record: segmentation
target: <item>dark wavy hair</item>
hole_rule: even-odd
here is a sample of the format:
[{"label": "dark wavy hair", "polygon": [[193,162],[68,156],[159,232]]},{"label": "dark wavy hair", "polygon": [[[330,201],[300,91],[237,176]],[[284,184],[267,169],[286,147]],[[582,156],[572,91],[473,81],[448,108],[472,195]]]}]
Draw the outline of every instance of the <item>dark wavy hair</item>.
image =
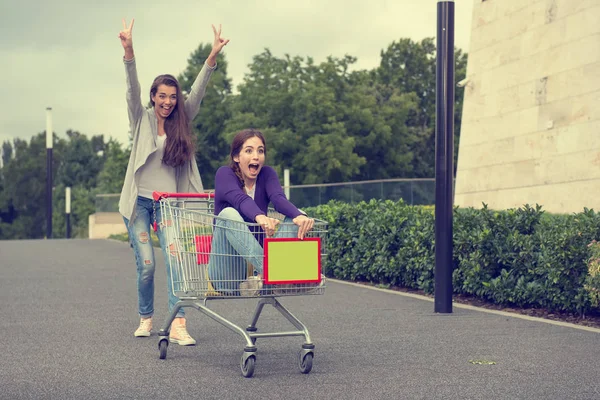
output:
[{"label": "dark wavy hair", "polygon": [[151,97],[156,95],[157,90],[160,84],[176,88],[177,103],[169,116],[165,121],[165,130],[167,137],[163,159],[163,163],[172,167],[179,167],[195,157],[195,143],[194,138],[191,132],[189,120],[184,107],[185,100],[178,82],[174,76],[167,74],[157,76],[152,84],[150,91],[150,100],[154,108],[155,104]]},{"label": "dark wavy hair", "polygon": [[239,156],[240,153],[245,142],[249,139],[253,137],[258,137],[262,141],[264,148],[264,153],[266,157],[267,149],[266,142],[262,132],[256,129],[246,129],[237,133],[233,139],[231,144],[230,157],[230,161],[229,165],[233,170],[238,178],[240,182],[240,186],[244,188],[244,183],[243,176],[238,163],[234,161],[234,157]]}]

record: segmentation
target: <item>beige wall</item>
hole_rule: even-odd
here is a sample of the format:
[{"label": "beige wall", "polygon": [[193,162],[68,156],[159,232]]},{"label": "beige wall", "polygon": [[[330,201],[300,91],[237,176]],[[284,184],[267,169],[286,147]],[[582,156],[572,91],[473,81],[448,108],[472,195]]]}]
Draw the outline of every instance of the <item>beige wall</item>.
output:
[{"label": "beige wall", "polygon": [[122,217],[119,213],[102,212],[100,213],[91,214],[88,219],[89,227],[89,239],[101,239],[108,238],[110,235],[115,234],[126,233],[127,230]]},{"label": "beige wall", "polygon": [[472,29],[467,70],[468,81],[465,92],[455,194],[455,205],[480,207],[483,201],[496,210],[537,203],[550,212],[579,212],[585,207],[600,209],[600,0],[474,0]]}]

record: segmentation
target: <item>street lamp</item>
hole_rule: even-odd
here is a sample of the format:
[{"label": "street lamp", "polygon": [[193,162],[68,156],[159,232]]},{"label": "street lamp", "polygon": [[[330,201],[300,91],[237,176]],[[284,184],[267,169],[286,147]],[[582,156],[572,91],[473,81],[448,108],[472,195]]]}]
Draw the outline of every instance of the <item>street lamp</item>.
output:
[{"label": "street lamp", "polygon": [[47,230],[46,237],[48,239],[52,238],[52,167],[53,136],[52,125],[52,116],[51,114],[52,108],[47,106],[46,111],[46,138],[47,160],[46,189],[46,218],[47,216],[46,226]]}]

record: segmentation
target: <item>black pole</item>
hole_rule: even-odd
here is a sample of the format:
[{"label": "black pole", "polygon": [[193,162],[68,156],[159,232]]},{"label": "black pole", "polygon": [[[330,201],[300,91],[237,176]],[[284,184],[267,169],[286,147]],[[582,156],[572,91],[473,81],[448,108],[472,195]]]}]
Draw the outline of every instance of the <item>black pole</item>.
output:
[{"label": "black pole", "polygon": [[47,227],[46,238],[52,238],[52,184],[53,186],[52,177],[52,152],[53,136],[51,114],[51,107],[46,107],[46,136],[47,158],[47,163],[46,167],[47,171],[46,180],[46,215],[47,219],[46,226]]},{"label": "black pole", "polygon": [[71,236],[71,228],[70,217],[70,213],[66,214],[66,237],[68,240]]},{"label": "black pole", "polygon": [[52,238],[52,154],[53,148],[47,148],[47,162],[46,169],[47,167],[46,184],[46,211],[47,221],[46,223],[47,227],[46,238]]},{"label": "black pole", "polygon": [[66,218],[65,216],[66,222],[66,237],[67,239],[71,238],[71,223],[70,219],[71,211],[71,188],[66,186],[65,191],[65,212]]},{"label": "black pole", "polygon": [[437,11],[436,109],[436,144],[435,151],[436,163],[435,236],[435,258],[434,311],[441,313],[452,313],[452,264],[453,244],[452,240],[453,232],[453,167],[454,145],[453,139],[454,121],[454,0],[446,1],[438,0]]}]

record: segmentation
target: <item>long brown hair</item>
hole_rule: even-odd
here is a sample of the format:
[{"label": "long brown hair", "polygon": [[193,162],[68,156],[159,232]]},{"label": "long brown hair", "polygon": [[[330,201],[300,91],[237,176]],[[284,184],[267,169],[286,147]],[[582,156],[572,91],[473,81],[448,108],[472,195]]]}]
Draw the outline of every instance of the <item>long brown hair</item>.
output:
[{"label": "long brown hair", "polygon": [[240,181],[240,186],[244,188],[244,183],[243,176],[238,163],[234,161],[234,157],[240,156],[239,155],[245,142],[249,139],[253,137],[258,137],[262,141],[264,148],[264,153],[266,157],[267,148],[265,139],[263,135],[259,130],[255,129],[246,129],[237,133],[233,140],[232,139],[230,154],[230,161],[229,165],[233,170]]},{"label": "long brown hair", "polygon": [[195,153],[195,143],[191,131],[188,117],[184,108],[185,100],[177,80],[173,75],[165,74],[155,78],[150,90],[150,100],[154,108],[155,104],[151,97],[155,96],[158,88],[161,84],[176,88],[177,103],[169,116],[165,121],[164,129],[167,134],[163,159],[163,163],[172,167],[177,167],[183,165],[194,157]]}]

